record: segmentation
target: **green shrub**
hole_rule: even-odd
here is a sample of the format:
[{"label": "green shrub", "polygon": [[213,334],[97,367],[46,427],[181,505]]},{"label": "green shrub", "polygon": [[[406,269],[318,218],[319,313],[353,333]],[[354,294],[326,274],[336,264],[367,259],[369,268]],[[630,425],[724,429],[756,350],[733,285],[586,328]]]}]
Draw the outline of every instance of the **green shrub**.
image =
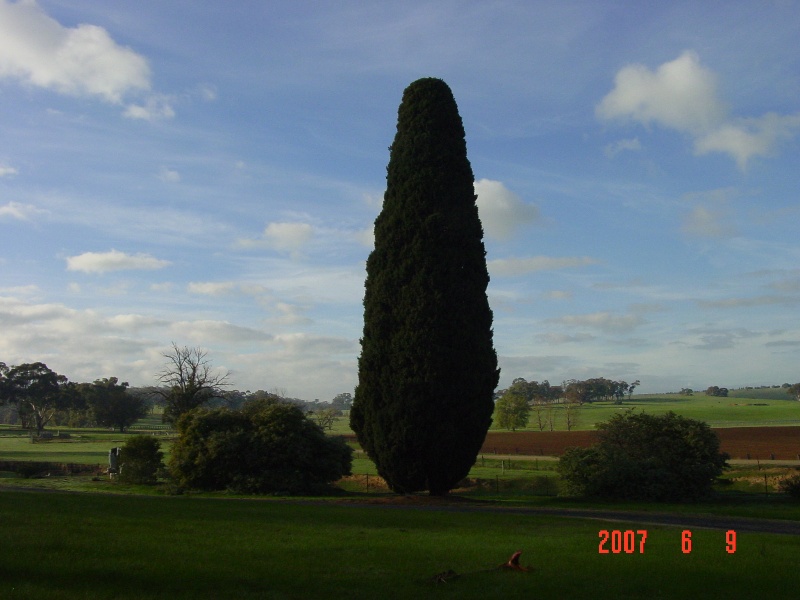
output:
[{"label": "green shrub", "polygon": [[217,409],[196,409],[183,415],[177,423],[179,437],[173,445],[169,469],[180,487],[207,490],[229,490],[241,493],[270,493],[293,494],[322,493],[333,482],[350,473],[353,451],[340,437],[329,437],[295,405],[268,400],[259,400],[246,404],[241,410]]},{"label": "green shrub", "polygon": [[160,450],[160,441],[152,436],[137,435],[130,438],[121,449],[120,458],[121,469],[119,477],[120,481],[139,484],[152,484],[156,482],[158,471],[163,468],[163,454]]},{"label": "green shrub", "polygon": [[794,475],[794,476],[784,479],[780,482],[779,487],[780,490],[786,493],[792,498],[796,500],[800,500],[800,475]]},{"label": "green shrub", "polygon": [[563,492],[567,494],[603,498],[651,501],[670,501],[695,500],[710,494],[714,482],[727,466],[728,455],[719,452],[719,439],[706,423],[669,413],[659,416],[629,412],[615,415],[608,421],[598,425],[600,442],[589,449],[569,449],[560,459],[558,469],[564,481]]}]

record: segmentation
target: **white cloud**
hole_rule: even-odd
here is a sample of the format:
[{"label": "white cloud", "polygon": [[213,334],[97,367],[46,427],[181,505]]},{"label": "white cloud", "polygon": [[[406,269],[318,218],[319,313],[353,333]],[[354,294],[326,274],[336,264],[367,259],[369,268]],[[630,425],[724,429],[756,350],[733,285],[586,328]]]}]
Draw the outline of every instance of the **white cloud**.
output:
[{"label": "white cloud", "polygon": [[104,28],[84,23],[73,28],[64,27],[45,13],[34,0],[12,3],[0,0],[0,77],[15,77],[35,86],[52,89],[64,94],[79,96],[97,96],[111,103],[120,104],[125,93],[150,89],[150,72],[146,59],[129,48],[118,45]]},{"label": "white cloud", "polygon": [[269,223],[264,232],[264,237],[268,244],[276,250],[289,251],[294,251],[298,250],[310,240],[313,234],[313,230],[312,226],[306,223]]},{"label": "white cloud", "polygon": [[12,176],[18,174],[18,169],[4,164],[0,164],[0,177],[7,177]]},{"label": "white cloud", "polygon": [[304,308],[299,306],[283,302],[277,302],[274,308],[280,316],[274,320],[277,324],[285,325],[306,324],[313,322],[309,318],[303,315]]},{"label": "white cloud", "polygon": [[290,394],[309,399],[331,399],[335,393],[352,390],[356,383],[356,358],[359,348],[357,338],[291,333],[275,336],[260,328],[219,320],[189,318],[174,321],[167,317],[125,312],[108,314],[95,310],[77,310],[61,304],[36,304],[24,299],[0,296],[0,355],[9,365],[42,360],[51,368],[75,381],[91,381],[100,377],[117,376],[136,385],[152,385],[164,362],[162,354],[172,339],[180,344],[200,345],[209,349],[213,366],[223,372],[227,369],[233,370],[232,383],[240,389],[270,389],[274,387],[286,387]]},{"label": "white cloud", "polygon": [[646,125],[652,122],[665,126],[688,132],[707,131],[722,121],[725,114],[725,106],[717,99],[715,75],[700,64],[699,58],[695,52],[686,51],[676,59],[663,64],[654,72],[640,64],[626,66],[617,73],[614,88],[596,108],[596,114],[603,119],[629,119]]},{"label": "white cloud", "polygon": [[144,104],[129,104],[123,114],[127,118],[151,121],[162,119],[168,119],[174,117],[175,113],[172,105],[173,101],[172,97],[161,94],[153,94],[148,97]]},{"label": "white cloud", "polygon": [[681,229],[685,234],[703,238],[721,238],[728,237],[735,234],[735,230],[729,221],[730,217],[729,212],[725,207],[721,206],[698,205],[694,207],[684,219]]},{"label": "white cloud", "polygon": [[72,257],[67,257],[67,269],[71,271],[79,271],[89,273],[102,273],[123,270],[153,270],[163,268],[172,263],[168,261],[158,259],[147,254],[130,255],[113,249],[111,251],[102,253],[88,252]]},{"label": "white cloud", "polygon": [[162,181],[168,183],[177,183],[181,181],[181,177],[178,171],[162,167],[159,173],[158,178]]},{"label": "white cloud", "polygon": [[218,91],[216,86],[212,84],[208,83],[203,83],[196,88],[196,92],[203,100],[207,102],[211,102],[215,101],[218,97]]},{"label": "white cloud", "polygon": [[32,205],[19,203],[12,201],[0,207],[0,219],[9,218],[20,220],[30,220],[33,218],[47,213],[47,211],[38,208]]},{"label": "white cloud", "polygon": [[168,293],[172,291],[175,285],[171,282],[161,282],[159,283],[154,283],[149,286],[149,289],[154,292],[161,293]]},{"label": "white cloud", "polygon": [[541,271],[567,269],[598,264],[599,260],[588,257],[558,257],[536,256],[535,257],[496,259],[486,262],[491,276],[516,276]]},{"label": "white cloud", "polygon": [[754,307],[779,305],[794,306],[800,303],[800,298],[791,296],[762,295],[754,297],[730,298],[718,300],[698,300],[697,303],[699,307],[716,309],[721,308],[750,308]]},{"label": "white cloud", "polygon": [[607,333],[628,333],[646,322],[640,315],[619,315],[609,311],[600,311],[595,313],[580,315],[569,315],[552,319],[547,322],[563,324],[570,326],[586,326],[595,328]]},{"label": "white cloud", "polygon": [[41,290],[38,285],[32,284],[27,285],[7,287],[0,287],[0,294],[11,294],[25,296],[29,296],[39,294]]},{"label": "white cloud", "polygon": [[[690,134],[694,141],[694,153],[700,155],[715,152],[727,154],[733,158],[741,170],[745,170],[749,160],[756,156],[770,156],[782,140],[792,138],[800,127],[800,114],[784,115],[769,113],[757,118],[730,118],[725,104],[717,95],[715,74],[701,64],[698,55],[691,51],[686,51],[676,59],[663,64],[654,72],[639,64],[624,67],[616,75],[614,89],[596,106],[596,115],[603,120],[628,120],[647,125],[653,123]],[[612,156],[622,149],[617,143],[606,147],[606,154]]]},{"label": "white cloud", "polygon": [[116,315],[107,319],[107,324],[113,328],[124,331],[137,331],[143,329],[157,327],[163,327],[168,325],[168,321],[148,316],[137,314],[123,314]]},{"label": "white cloud", "polygon": [[296,254],[310,241],[314,234],[314,229],[310,224],[299,222],[272,222],[267,225],[260,239],[238,239],[237,245],[244,248],[264,246],[279,251]]},{"label": "white cloud", "polygon": [[732,156],[741,170],[745,170],[749,159],[756,156],[770,156],[782,140],[789,139],[794,136],[796,130],[800,128],[800,113],[794,115],[784,116],[773,113],[769,113],[759,118],[741,119],[727,124],[698,138],[695,142],[695,153],[701,155],[713,152],[719,152],[726,153]]},{"label": "white cloud", "polygon": [[524,203],[518,195],[506,188],[502,182],[482,178],[474,183],[475,192],[478,196],[477,201],[481,222],[487,235],[497,240],[508,240],[515,234],[518,228],[536,221],[539,217],[539,210],[535,205]]},{"label": "white cloud", "polygon": [[551,300],[568,300],[573,298],[574,294],[572,291],[564,290],[552,290],[543,294],[543,298]]},{"label": "white cloud", "polygon": [[594,335],[583,333],[573,335],[553,333],[539,334],[536,337],[544,342],[553,345],[559,345],[571,343],[584,343],[595,339]]},{"label": "white cloud", "polygon": [[190,282],[187,287],[188,291],[195,294],[215,296],[224,295],[232,292],[237,289],[238,285],[234,282]]},{"label": "white cloud", "polygon": [[355,239],[360,244],[366,247],[370,248],[374,248],[374,224],[369,227],[358,231],[353,234]]},{"label": "white cloud", "polygon": [[312,335],[303,333],[289,333],[275,336],[275,340],[281,344],[287,353],[301,355],[311,355],[315,354],[325,356],[341,354],[349,355],[358,349],[358,343],[354,340],[346,339],[337,337]]},{"label": "white cloud", "polygon": [[624,151],[639,151],[642,147],[638,138],[633,138],[631,139],[623,139],[605,146],[604,153],[608,158],[613,158],[618,154]]},{"label": "white cloud", "polygon": [[226,321],[204,320],[182,321],[173,323],[170,327],[171,332],[176,335],[189,340],[193,343],[206,345],[215,342],[238,342],[267,341],[273,339],[272,335],[252,328],[235,325]]}]

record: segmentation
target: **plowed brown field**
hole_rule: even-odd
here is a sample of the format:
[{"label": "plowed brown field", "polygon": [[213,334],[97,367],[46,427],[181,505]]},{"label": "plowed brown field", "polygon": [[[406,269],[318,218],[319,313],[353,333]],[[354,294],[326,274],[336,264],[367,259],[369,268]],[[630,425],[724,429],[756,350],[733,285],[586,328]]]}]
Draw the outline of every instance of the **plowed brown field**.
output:
[{"label": "plowed brown field", "polygon": [[[714,429],[720,439],[722,451],[729,453],[732,459],[761,459],[800,460],[800,427],[739,427]],[[482,449],[483,454],[512,454],[554,456],[560,456],[567,447],[588,447],[597,441],[596,431],[550,432],[527,432],[489,432]]]}]

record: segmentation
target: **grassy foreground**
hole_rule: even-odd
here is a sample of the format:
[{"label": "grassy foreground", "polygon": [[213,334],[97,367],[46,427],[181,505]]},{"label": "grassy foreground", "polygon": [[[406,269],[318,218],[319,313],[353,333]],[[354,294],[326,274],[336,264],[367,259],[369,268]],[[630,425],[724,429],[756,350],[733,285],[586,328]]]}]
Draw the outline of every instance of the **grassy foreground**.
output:
[{"label": "grassy foreground", "polygon": [[[0,568],[0,598],[98,599],[171,598],[630,598],[794,598],[800,583],[797,560],[800,555],[800,539],[790,536],[739,533],[735,554],[727,554],[725,531],[693,530],[691,554],[683,554],[680,528],[649,526],[643,554],[637,537],[635,553],[599,554],[599,529],[640,530],[645,526],[584,520],[483,513],[464,513],[377,506],[309,505],[228,499],[124,496],[0,491],[0,547],[4,550]],[[517,550],[523,551],[521,563],[535,568],[528,573],[491,570]],[[435,584],[433,576],[451,569],[462,577]]]}]

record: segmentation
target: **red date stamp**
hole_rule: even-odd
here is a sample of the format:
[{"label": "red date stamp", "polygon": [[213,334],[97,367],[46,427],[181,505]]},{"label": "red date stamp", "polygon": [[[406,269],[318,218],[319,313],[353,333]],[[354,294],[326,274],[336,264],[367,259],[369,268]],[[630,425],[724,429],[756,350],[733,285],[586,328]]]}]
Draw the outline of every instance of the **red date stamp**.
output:
[{"label": "red date stamp", "polygon": [[[623,531],[617,530],[600,530],[598,535],[600,539],[598,550],[599,554],[618,554],[622,553],[631,554],[637,553],[644,554],[648,534],[647,530],[627,530]],[[684,529],[681,534],[681,551],[685,554],[690,554],[692,550],[692,532]],[[726,549],[727,554],[735,554],[737,546],[736,531],[728,530],[725,535]]]},{"label": "red date stamp", "polygon": [[627,530],[623,532],[619,530],[614,530],[610,532],[607,530],[601,530],[599,533],[600,540],[599,547],[599,554],[607,554],[611,553],[618,554],[622,552],[629,554],[635,553],[637,548],[636,541],[636,537],[638,534],[638,550],[640,554],[644,553],[646,538],[647,540],[647,530],[638,530],[635,532],[632,530]]}]

